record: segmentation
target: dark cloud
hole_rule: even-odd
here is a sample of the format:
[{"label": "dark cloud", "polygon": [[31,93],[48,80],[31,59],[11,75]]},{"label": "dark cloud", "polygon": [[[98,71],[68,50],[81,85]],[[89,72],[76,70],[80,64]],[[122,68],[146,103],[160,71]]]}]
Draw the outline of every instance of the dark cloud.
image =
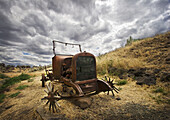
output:
[{"label": "dark cloud", "polygon": [[13,2],[10,0],[1,0],[0,3],[0,9],[3,10],[4,13],[8,13],[9,14],[10,13],[10,9],[8,9],[12,6]]},{"label": "dark cloud", "polygon": [[12,55],[11,57],[9,56],[0,56],[1,60],[3,59],[8,61],[13,60]]},{"label": "dark cloud", "polygon": [[14,46],[14,44],[13,44],[8,41],[4,41],[4,39],[0,39],[0,46]]},{"label": "dark cloud", "polygon": [[[4,40],[19,42],[21,42],[20,38],[13,32],[16,32],[21,31],[14,26],[13,25],[7,16],[4,15],[4,13],[0,12],[0,20],[1,18],[0,27],[0,41],[2,41],[0,44],[1,46],[1,43],[7,43],[8,45],[10,44],[6,41]],[[3,42],[4,41],[6,42]]]},{"label": "dark cloud", "polygon": [[[129,36],[133,36],[133,38],[142,38],[151,36],[155,34],[165,32],[170,30],[169,19],[170,21],[169,0],[142,0],[138,1],[134,0],[120,0],[116,1],[100,0],[53,0],[44,1],[40,0],[24,0],[26,1],[18,0],[0,0],[0,20],[1,18],[0,27],[0,61],[9,64],[27,64],[32,65],[47,64],[51,63],[51,57],[53,56],[52,45],[52,41],[53,39],[67,42],[83,44],[82,45],[83,50],[90,52],[96,55],[110,51],[122,46],[125,45],[126,40]],[[78,52],[78,48],[66,47],[58,44],[56,49],[57,53],[74,53]],[[27,53],[29,54],[22,54]]]},{"label": "dark cloud", "polygon": [[[42,19],[40,15],[39,14],[35,15],[31,13],[32,14],[28,14],[21,22],[23,22],[27,27],[32,28],[30,27],[34,28],[36,33],[30,33],[29,35],[34,36],[36,35],[34,34],[38,34],[37,33],[43,35],[44,36],[48,36],[48,32],[49,32],[45,23],[46,23],[45,19]],[[27,31],[28,33],[30,32],[28,31]]]},{"label": "dark cloud", "polygon": [[83,29],[80,28],[80,30],[76,30],[71,32],[70,30],[70,39],[72,39],[76,41],[82,41],[86,40],[95,35],[101,32],[106,33],[107,33],[111,30],[110,29],[108,25],[105,25],[101,26],[88,26]]}]

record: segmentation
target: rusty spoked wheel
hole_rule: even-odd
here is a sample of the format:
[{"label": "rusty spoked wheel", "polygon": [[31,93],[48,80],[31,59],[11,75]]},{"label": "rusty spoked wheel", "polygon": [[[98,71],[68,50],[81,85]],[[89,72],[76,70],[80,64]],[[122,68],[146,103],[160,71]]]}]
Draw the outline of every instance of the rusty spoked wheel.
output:
[{"label": "rusty spoked wheel", "polygon": [[[107,76],[105,76],[105,79],[112,89],[112,90],[110,90],[111,91],[113,96],[114,96],[113,89],[114,91],[118,93],[119,91],[114,85],[113,80],[110,79],[110,76],[108,79]],[[109,90],[108,92],[107,95],[109,95]]]},{"label": "rusty spoked wheel", "polygon": [[46,96],[40,100],[47,100],[46,105],[50,104],[49,105],[49,109],[51,112],[51,107],[54,114],[55,110],[57,113],[58,110],[56,106],[56,103],[58,107],[62,107],[58,104],[57,100],[58,102],[61,98],[61,97],[57,91],[54,92],[54,85],[50,84],[52,83],[50,81],[48,85],[47,83],[47,90],[43,90],[49,95],[47,96]]}]

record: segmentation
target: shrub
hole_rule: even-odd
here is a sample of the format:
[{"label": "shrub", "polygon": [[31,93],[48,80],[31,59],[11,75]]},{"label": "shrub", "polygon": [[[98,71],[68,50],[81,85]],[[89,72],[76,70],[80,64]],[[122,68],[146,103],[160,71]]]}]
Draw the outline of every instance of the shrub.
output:
[{"label": "shrub", "polygon": [[17,92],[16,93],[9,95],[11,96],[8,96],[12,98],[17,96],[22,92]]},{"label": "shrub", "polygon": [[22,72],[22,74],[17,77],[22,81],[23,80],[25,80],[31,78],[31,76],[27,74],[23,74]]},{"label": "shrub", "polygon": [[27,85],[21,85],[17,87],[16,90],[22,90],[26,88],[26,87],[30,87]]},{"label": "shrub", "polygon": [[127,84],[127,80],[121,80],[117,82],[117,85],[123,85]]}]

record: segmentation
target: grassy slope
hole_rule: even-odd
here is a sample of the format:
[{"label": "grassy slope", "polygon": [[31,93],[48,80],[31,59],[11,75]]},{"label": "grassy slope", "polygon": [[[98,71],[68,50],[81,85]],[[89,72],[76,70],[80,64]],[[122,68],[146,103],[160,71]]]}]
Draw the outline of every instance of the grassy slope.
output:
[{"label": "grassy slope", "polygon": [[[155,76],[156,80],[156,85],[146,89],[153,91],[155,88],[155,92],[159,91],[160,95],[156,94],[154,94],[158,96],[153,97],[157,102],[162,101],[168,101],[165,103],[170,103],[170,99],[169,101],[170,95],[170,79],[169,75],[170,73],[170,32],[166,32],[168,33],[161,34],[150,38],[146,38],[138,41],[132,42],[132,44],[108,53],[97,58],[97,67],[98,75],[101,76],[106,75],[115,78],[115,76],[119,76],[120,79],[122,74],[127,76],[126,77],[122,79],[131,80],[136,80],[138,81],[136,77],[134,75],[130,77],[128,71],[134,69],[132,70],[138,71],[142,69],[146,73],[150,76]],[[149,83],[152,78],[147,79],[146,75],[141,79]],[[162,81],[162,77],[166,79],[166,81]],[[118,77],[116,77],[116,81],[119,81]],[[151,94],[150,91],[149,94]]]},{"label": "grassy slope", "polygon": [[130,45],[123,48],[120,48],[107,54],[100,56],[97,59],[97,69],[99,72],[99,73],[104,71],[104,72],[108,73],[109,66],[110,67],[115,67],[121,69],[127,69],[127,70],[131,68],[137,69],[140,68],[151,68],[155,69],[158,68],[162,70],[163,71],[170,71],[170,67],[168,61],[170,58],[167,56],[170,56],[170,48],[169,50],[170,44],[170,32],[167,32],[167,33],[155,36],[155,37],[143,39],[139,41],[134,42]]},{"label": "grassy slope", "polygon": [[[169,86],[170,88],[169,82],[161,82],[160,83],[162,75],[164,78],[164,73],[169,74],[170,68],[170,32],[166,32],[168,33],[161,34],[150,38],[143,39],[138,41],[132,42],[132,44],[108,53],[97,58],[97,70],[99,75],[108,75],[112,77],[116,76],[120,76],[120,74],[124,74],[128,77],[128,72],[131,68],[132,69],[136,71],[142,69],[146,69],[147,73],[156,77],[156,83],[158,87],[162,87],[168,91],[169,91]],[[133,75],[130,79],[136,79]],[[169,77],[166,77],[166,81],[169,81]]]}]

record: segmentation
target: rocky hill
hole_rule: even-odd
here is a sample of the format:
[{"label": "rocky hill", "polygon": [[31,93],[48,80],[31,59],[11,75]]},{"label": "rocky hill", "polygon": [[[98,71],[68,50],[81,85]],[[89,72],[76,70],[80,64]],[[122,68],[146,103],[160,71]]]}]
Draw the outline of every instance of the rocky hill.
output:
[{"label": "rocky hill", "polygon": [[150,38],[147,38],[133,42],[123,48],[120,48],[116,50],[100,56],[97,59],[98,62],[97,67],[98,73],[102,75],[107,74],[114,76],[114,75],[119,76],[120,79],[125,79],[129,77],[130,77],[134,80],[137,80],[137,84],[146,84],[148,85],[159,84],[159,82],[166,82],[165,86],[169,86],[170,76],[170,32],[166,32],[168,33],[161,34]]}]

